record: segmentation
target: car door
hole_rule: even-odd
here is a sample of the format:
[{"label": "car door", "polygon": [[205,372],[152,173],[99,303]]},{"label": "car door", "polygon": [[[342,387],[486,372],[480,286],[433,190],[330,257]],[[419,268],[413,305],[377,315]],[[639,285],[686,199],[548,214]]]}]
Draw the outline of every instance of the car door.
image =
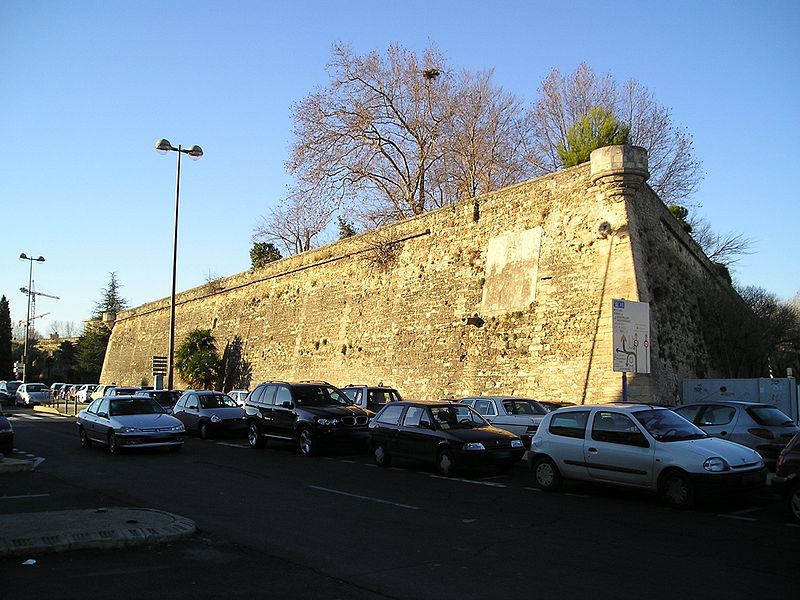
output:
[{"label": "car door", "polygon": [[98,399],[93,402],[85,411],[81,424],[87,436],[91,439],[97,439],[97,414],[98,408],[102,401]]},{"label": "car door", "polygon": [[281,384],[276,386],[274,396],[274,400],[271,405],[270,433],[276,436],[288,439],[294,437],[296,428],[297,416],[295,409],[296,401],[293,397],[289,386]]},{"label": "car door", "polygon": [[409,458],[426,462],[434,462],[437,457],[438,448],[442,438],[441,434],[437,430],[430,412],[427,407],[409,406],[403,418],[397,437],[398,454]]},{"label": "car door", "polygon": [[382,444],[390,455],[398,456],[402,456],[401,449],[398,443],[398,433],[405,406],[401,405],[389,405],[381,411],[370,425],[370,433],[373,446]]},{"label": "car door", "polygon": [[590,477],[597,481],[644,487],[650,487],[653,481],[654,461],[654,447],[638,426],[627,414],[611,410],[597,410],[593,415],[590,432],[584,443],[585,459]]},{"label": "car door", "polygon": [[112,429],[110,410],[111,398],[103,398],[98,405],[96,415],[95,413],[94,425],[92,429],[92,438],[105,444],[107,440],[108,434]]},{"label": "car door", "polygon": [[188,393],[185,398],[185,402],[178,408],[178,412],[172,414],[183,423],[185,428],[190,431],[193,431],[197,429],[199,421],[199,399],[197,394],[192,393]]}]

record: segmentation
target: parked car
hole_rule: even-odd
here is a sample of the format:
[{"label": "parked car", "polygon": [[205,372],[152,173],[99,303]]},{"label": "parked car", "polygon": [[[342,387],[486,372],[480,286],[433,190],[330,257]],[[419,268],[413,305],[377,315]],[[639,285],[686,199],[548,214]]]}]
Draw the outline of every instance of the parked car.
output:
[{"label": "parked car", "polygon": [[42,383],[22,383],[17,389],[15,395],[15,406],[30,407],[44,403],[48,401],[50,397],[48,387]]},{"label": "parked car", "polygon": [[86,408],[80,411],[77,420],[80,443],[86,449],[97,443],[107,446],[110,453],[115,454],[126,448],[148,448],[165,447],[173,451],[179,451],[184,443],[185,431],[183,424],[177,419],[166,413],[156,401],[150,398],[138,396],[120,396],[116,397],[103,397],[94,401]]},{"label": "parked car", "polygon": [[106,395],[108,390],[116,386],[116,384],[100,384],[90,395],[91,400],[95,400],[102,397]]},{"label": "parked car", "polygon": [[800,521],[800,434],[798,432],[781,452],[776,463],[775,475],[771,482],[772,489],[786,498],[788,509],[795,519]]},{"label": "parked car", "polygon": [[186,430],[198,432],[201,438],[206,439],[215,434],[224,433],[243,433],[247,428],[247,422],[244,417],[244,409],[238,406],[234,400],[222,392],[211,391],[186,390],[174,406],[173,415],[182,422]]},{"label": "parked car", "polygon": [[136,392],[136,395],[147,396],[157,401],[168,414],[172,414],[175,405],[178,401],[182,393],[180,390],[154,390],[148,389],[146,390],[140,390]]},{"label": "parked car", "polygon": [[712,436],[736,442],[754,449],[763,457],[768,467],[773,470],[780,452],[793,437],[800,430],[787,415],[771,404],[733,401],[715,401],[687,404],[674,409],[679,414],[699,427]]},{"label": "parked car", "polygon": [[91,401],[91,395],[93,391],[97,388],[97,384],[82,384],[77,390],[76,395],[75,395],[78,402],[87,403]]},{"label": "parked car", "polygon": [[246,397],[250,390],[239,389],[237,390],[232,390],[226,393],[235,401],[238,406],[244,406],[244,402]]},{"label": "parked car", "polygon": [[52,399],[57,399],[59,390],[66,384],[63,382],[53,382],[50,387],[50,395]]},{"label": "parked car", "polygon": [[521,458],[525,450],[521,438],[507,431],[493,426],[468,405],[452,402],[399,401],[388,404],[370,421],[371,446],[375,463],[380,466],[388,466],[394,458],[411,459],[436,465],[440,475],[451,476],[462,467],[494,466],[508,470]]},{"label": "parked car", "polygon": [[472,407],[494,426],[514,433],[522,439],[525,446],[529,447],[533,436],[547,411],[540,403],[535,400],[523,398],[501,397],[477,397],[465,398],[459,401]]},{"label": "parked car", "polygon": [[135,395],[143,389],[139,387],[123,386],[114,386],[108,388],[105,392],[105,396],[112,396]]},{"label": "parked car", "polygon": [[0,451],[5,454],[10,454],[13,452],[14,444],[14,434],[12,425],[8,418],[3,415],[0,415]]},{"label": "parked car", "polygon": [[767,470],[761,456],[754,450],[726,440],[712,437],[667,407],[636,404],[610,404],[567,407],[547,414],[534,437],[528,457],[536,486],[545,491],[557,491],[564,478],[641,489],[658,493],[665,504],[675,508],[689,508],[698,497],[717,492],[736,492],[764,486]]},{"label": "parked car", "polygon": [[378,412],[387,403],[403,400],[401,396],[397,390],[391,387],[385,386],[372,386],[350,384],[341,389],[353,403],[374,413]]},{"label": "parked car", "polygon": [[268,439],[297,442],[303,455],[315,455],[323,446],[333,446],[343,444],[364,443],[368,441],[369,412],[355,405],[340,389],[326,382],[306,382],[294,383],[271,381],[259,385],[248,394],[245,403],[245,414],[248,425],[248,443],[253,448],[262,448]]},{"label": "parked car", "polygon": [[0,402],[9,403],[15,402],[16,392],[18,388],[23,382],[18,380],[5,380],[0,382]]}]

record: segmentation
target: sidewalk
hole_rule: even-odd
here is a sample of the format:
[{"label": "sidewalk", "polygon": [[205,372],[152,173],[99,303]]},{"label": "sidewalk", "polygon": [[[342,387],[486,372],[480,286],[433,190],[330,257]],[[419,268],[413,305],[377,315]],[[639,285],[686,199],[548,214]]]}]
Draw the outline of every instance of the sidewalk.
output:
[{"label": "sidewalk", "polygon": [[23,556],[30,558],[40,554],[90,548],[115,548],[165,542],[195,534],[196,526],[193,521],[172,513],[144,508],[100,508],[90,509],[24,513],[0,515],[0,557],[13,556]]}]

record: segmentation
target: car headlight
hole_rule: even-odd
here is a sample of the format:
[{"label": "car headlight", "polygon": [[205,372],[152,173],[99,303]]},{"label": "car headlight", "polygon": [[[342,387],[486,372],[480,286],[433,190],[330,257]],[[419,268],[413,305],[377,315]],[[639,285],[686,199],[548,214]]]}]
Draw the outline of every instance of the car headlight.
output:
[{"label": "car headlight", "polygon": [[318,425],[325,426],[335,426],[338,424],[338,420],[334,418],[333,419],[325,418],[318,418],[316,421]]},{"label": "car headlight", "polygon": [[121,433],[128,433],[139,432],[142,430],[140,429],[135,427],[125,426],[124,426],[119,429],[120,434]]},{"label": "car headlight", "polygon": [[184,427],[181,423],[181,425],[172,426],[171,431],[176,432],[184,432]]},{"label": "car headlight", "polygon": [[468,451],[474,451],[485,450],[484,444],[480,443],[466,443],[463,448],[463,450]]},{"label": "car headlight", "polygon": [[220,422],[221,419],[220,418],[218,415],[214,414],[215,415],[212,415],[210,420],[211,420],[212,423],[216,423]]},{"label": "car headlight", "polygon": [[520,448],[524,447],[523,443],[520,439],[515,439],[511,441],[511,447],[514,448]]},{"label": "car headlight", "polygon": [[719,457],[713,457],[706,460],[703,464],[703,468],[708,471],[713,472],[721,472],[730,470],[730,466],[725,460]]}]

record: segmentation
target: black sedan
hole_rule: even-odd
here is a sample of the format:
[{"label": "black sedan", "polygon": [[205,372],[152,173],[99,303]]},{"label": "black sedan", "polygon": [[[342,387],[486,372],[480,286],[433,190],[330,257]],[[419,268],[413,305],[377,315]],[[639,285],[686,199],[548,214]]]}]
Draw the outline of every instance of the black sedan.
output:
[{"label": "black sedan", "polygon": [[459,467],[495,466],[501,469],[509,469],[520,460],[524,452],[524,445],[519,437],[507,431],[494,427],[468,405],[452,402],[420,402],[403,401],[386,404],[370,422],[371,445],[375,461],[380,466],[388,466],[393,458],[410,459],[435,464],[440,474],[451,477]]}]

